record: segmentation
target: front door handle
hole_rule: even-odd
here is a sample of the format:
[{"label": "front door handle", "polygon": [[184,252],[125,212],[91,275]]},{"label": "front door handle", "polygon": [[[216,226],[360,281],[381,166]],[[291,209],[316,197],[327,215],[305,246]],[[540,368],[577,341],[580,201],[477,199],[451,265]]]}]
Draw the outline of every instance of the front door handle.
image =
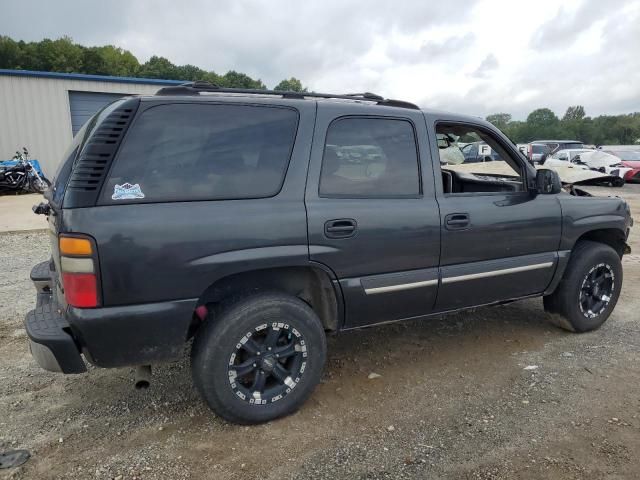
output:
[{"label": "front door handle", "polygon": [[465,213],[455,213],[446,215],[445,220],[445,228],[449,230],[458,230],[468,228],[470,224],[470,218],[469,214]]},{"label": "front door handle", "polygon": [[336,219],[325,222],[324,229],[325,236],[329,238],[347,238],[352,236],[356,233],[357,229],[357,222],[352,219]]}]

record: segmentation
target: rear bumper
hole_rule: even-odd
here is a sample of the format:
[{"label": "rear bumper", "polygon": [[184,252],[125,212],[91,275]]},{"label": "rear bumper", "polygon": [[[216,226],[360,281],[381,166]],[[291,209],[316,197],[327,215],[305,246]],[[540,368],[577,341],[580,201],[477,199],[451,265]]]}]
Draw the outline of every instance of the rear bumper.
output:
[{"label": "rear bumper", "polygon": [[117,367],[148,364],[179,359],[183,355],[197,300],[182,300],[138,305],[84,309],[69,307],[63,308],[56,303],[49,265],[45,262],[32,268],[31,278],[37,290],[36,308],[28,313],[25,319],[25,327],[29,338],[31,353],[42,368],[51,371],[66,373],[81,373],[87,371],[83,356],[92,364],[102,367]]},{"label": "rear bumper", "polygon": [[70,333],[70,327],[64,318],[60,309],[54,301],[50,286],[46,279],[49,272],[48,261],[38,265],[32,269],[31,277],[37,290],[37,301],[36,308],[28,313],[25,319],[25,327],[29,340],[29,344],[32,355],[41,367],[48,371],[59,372],[68,374],[81,373],[87,370],[74,339]]},{"label": "rear bumper", "polygon": [[86,309],[68,307],[65,315],[85,357],[93,364],[102,367],[116,367],[151,364],[164,361],[177,360],[183,356],[197,299],[135,305]]}]

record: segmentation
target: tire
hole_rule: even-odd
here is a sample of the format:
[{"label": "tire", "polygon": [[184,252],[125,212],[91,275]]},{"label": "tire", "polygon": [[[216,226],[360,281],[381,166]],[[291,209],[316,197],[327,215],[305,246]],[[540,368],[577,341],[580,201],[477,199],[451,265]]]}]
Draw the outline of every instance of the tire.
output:
[{"label": "tire", "polygon": [[[597,329],[606,321],[615,307],[619,297],[623,278],[621,259],[612,247],[601,243],[586,241],[580,241],[573,249],[570,260],[563,277],[555,291],[543,299],[545,309],[552,314],[551,321],[558,326],[567,330],[580,333]],[[591,286],[597,283],[593,280],[602,280],[602,285],[595,289]]]},{"label": "tire", "polygon": [[265,422],[293,413],[306,401],[320,380],[326,359],[326,338],[321,322],[312,309],[300,299],[289,295],[277,293],[259,293],[242,298],[222,309],[219,315],[209,320],[196,335],[191,354],[193,380],[198,390],[211,409],[221,417],[231,422],[242,424],[253,424]]},{"label": "tire", "polygon": [[28,191],[32,193],[44,193],[48,187],[47,183],[44,180],[35,178],[30,178],[29,180],[27,192]]}]

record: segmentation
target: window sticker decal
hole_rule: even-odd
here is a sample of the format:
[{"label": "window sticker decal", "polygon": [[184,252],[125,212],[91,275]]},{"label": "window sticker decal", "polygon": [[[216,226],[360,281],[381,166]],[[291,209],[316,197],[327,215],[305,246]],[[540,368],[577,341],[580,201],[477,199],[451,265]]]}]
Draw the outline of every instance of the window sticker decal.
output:
[{"label": "window sticker decal", "polygon": [[136,183],[136,184],[125,183],[121,185],[116,184],[114,187],[114,192],[112,196],[111,195],[112,200],[119,200],[138,199],[145,198],[145,196],[141,189],[140,185]]}]

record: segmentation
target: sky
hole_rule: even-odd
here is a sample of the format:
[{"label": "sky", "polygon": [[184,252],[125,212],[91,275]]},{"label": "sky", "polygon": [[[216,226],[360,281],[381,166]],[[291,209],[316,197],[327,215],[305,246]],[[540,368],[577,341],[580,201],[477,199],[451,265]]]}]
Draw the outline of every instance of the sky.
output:
[{"label": "sky", "polygon": [[177,65],[189,63],[221,74],[231,69],[249,74],[273,88],[281,79],[296,76],[312,91],[339,93],[370,91],[387,97],[411,101],[421,106],[480,116],[498,112],[511,113],[515,119],[524,119],[533,108],[548,107],[561,116],[569,105],[582,104],[590,116],[640,111],[640,0],[508,0],[351,0],[293,1],[145,0],[0,0],[0,34],[28,41],[67,35],[85,46],[112,44],[129,50],[143,62],[153,55],[164,56]]}]

